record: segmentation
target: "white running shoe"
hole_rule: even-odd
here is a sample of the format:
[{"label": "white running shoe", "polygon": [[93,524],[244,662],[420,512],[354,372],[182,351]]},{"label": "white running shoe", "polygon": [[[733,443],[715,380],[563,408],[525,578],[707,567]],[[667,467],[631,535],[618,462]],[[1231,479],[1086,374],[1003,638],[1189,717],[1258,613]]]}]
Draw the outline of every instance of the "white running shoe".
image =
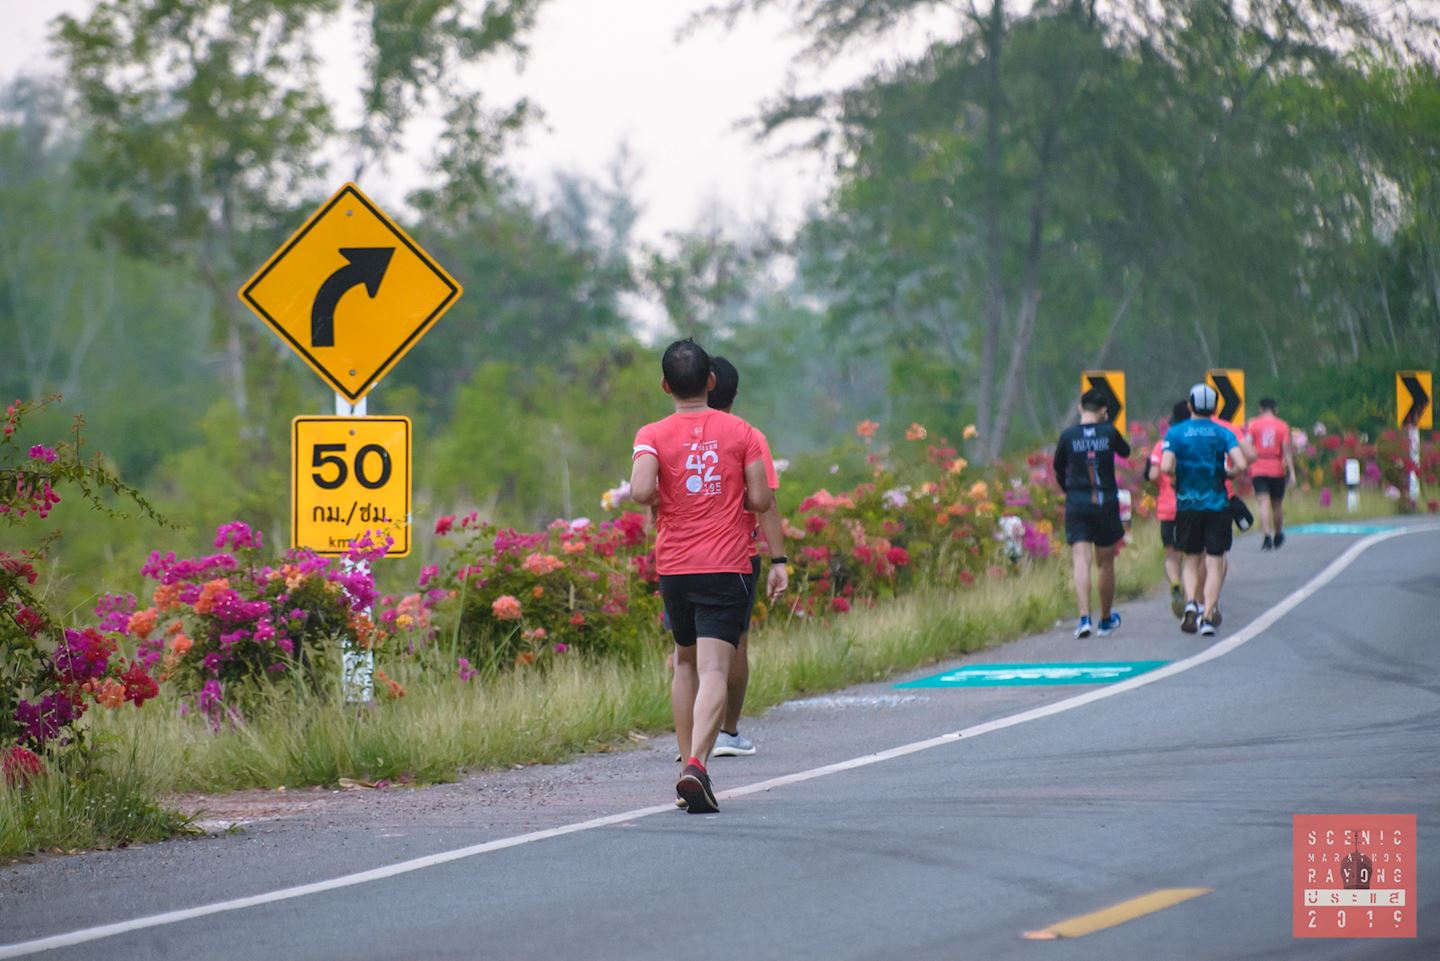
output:
[{"label": "white running shoe", "polygon": [[756,749],[752,742],[738,733],[731,735],[722,731],[718,735],[712,752],[712,756],[749,756],[756,754]]}]

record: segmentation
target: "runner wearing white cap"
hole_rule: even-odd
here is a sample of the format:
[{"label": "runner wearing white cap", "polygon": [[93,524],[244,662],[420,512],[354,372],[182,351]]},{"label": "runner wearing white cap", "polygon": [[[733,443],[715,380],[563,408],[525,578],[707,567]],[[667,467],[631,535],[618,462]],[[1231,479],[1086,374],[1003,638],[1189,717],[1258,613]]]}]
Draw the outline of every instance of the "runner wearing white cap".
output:
[{"label": "runner wearing white cap", "polygon": [[[1188,402],[1192,418],[1172,426],[1165,436],[1160,470],[1175,477],[1176,502],[1175,545],[1185,556],[1181,573],[1187,601],[1180,629],[1187,633],[1214,634],[1226,566],[1226,556],[1232,544],[1232,520],[1225,478],[1244,473],[1247,459],[1234,433],[1225,425],[1212,420],[1219,399],[1214,388],[1202,383],[1190,388]],[[1204,597],[1199,597],[1203,564]]]}]

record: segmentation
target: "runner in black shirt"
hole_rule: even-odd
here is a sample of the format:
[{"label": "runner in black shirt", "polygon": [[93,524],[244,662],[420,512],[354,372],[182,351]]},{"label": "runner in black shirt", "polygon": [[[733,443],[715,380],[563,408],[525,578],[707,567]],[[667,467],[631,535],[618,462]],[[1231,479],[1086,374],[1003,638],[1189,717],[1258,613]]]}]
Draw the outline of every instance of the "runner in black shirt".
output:
[{"label": "runner in black shirt", "polygon": [[1126,439],[1108,421],[1107,394],[1093,389],[1082,395],[1079,407],[1081,422],[1063,430],[1057,443],[1053,463],[1056,479],[1066,496],[1065,521],[1067,541],[1073,548],[1074,583],[1080,610],[1075,638],[1089,637],[1094,629],[1090,619],[1091,561],[1095,561],[1101,612],[1098,634],[1106,637],[1120,625],[1120,615],[1112,610],[1115,587],[1114,562],[1116,544],[1125,536],[1120,516],[1114,465],[1115,457],[1128,457],[1131,451]]}]

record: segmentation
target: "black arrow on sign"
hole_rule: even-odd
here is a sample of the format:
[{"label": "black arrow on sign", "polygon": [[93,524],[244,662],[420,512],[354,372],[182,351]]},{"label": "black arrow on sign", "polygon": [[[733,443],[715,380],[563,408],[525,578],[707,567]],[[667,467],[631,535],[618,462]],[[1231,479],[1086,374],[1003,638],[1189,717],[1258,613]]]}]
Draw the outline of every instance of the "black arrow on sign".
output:
[{"label": "black arrow on sign", "polygon": [[1123,409],[1123,405],[1106,377],[1088,376],[1091,388],[1101,390],[1106,396],[1106,402],[1109,420],[1113,423],[1117,421]]},{"label": "black arrow on sign", "polygon": [[1224,374],[1213,374],[1212,379],[1214,380],[1216,389],[1221,399],[1221,403],[1216,415],[1218,419],[1228,422],[1233,422],[1237,410],[1242,400],[1231,383],[1229,376]]},{"label": "black arrow on sign", "polygon": [[1430,398],[1426,392],[1418,376],[1411,374],[1400,377],[1411,395],[1411,405],[1402,422],[1407,425],[1419,425],[1430,402]]},{"label": "black arrow on sign", "polygon": [[341,248],[338,252],[350,262],[335,271],[321,286],[312,304],[311,329],[311,347],[334,347],[334,315],[340,299],[352,288],[363,284],[372,300],[376,295],[396,248],[383,248]]}]

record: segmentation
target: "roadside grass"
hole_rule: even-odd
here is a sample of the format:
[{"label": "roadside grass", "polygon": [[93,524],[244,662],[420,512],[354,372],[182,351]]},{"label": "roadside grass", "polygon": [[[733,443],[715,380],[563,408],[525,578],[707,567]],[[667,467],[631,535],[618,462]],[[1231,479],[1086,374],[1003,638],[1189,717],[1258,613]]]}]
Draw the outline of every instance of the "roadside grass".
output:
[{"label": "roadside grass", "polygon": [[[199,716],[179,717],[176,702],[163,698],[143,709],[93,713],[102,748],[86,778],[48,777],[23,790],[0,786],[0,858],[49,849],[70,850],[161,838],[185,829],[185,819],[155,804],[164,794],[337,783],[341,778],[429,783],[450,781],[471,770],[560,761],[584,752],[623,749],[638,740],[667,735],[671,728],[666,651],[658,638],[654,655],[643,664],[565,660],[546,671],[521,671],[468,683],[402,662],[386,668],[406,689],[406,696],[359,708],[277,687],[271,700],[242,724],[215,731]],[[763,626],[753,637],[747,713],[756,714],[787,700],[880,679],[1048,628],[1073,614],[1069,553],[1063,547],[1053,558],[1028,565],[1017,575],[960,589],[933,584],[819,624],[795,620]],[[1154,522],[1139,522],[1117,565],[1118,596],[1132,600],[1163,585],[1158,534]],[[1286,497],[1286,525],[1392,516],[1395,504],[1368,490],[1353,515],[1340,503],[1322,509],[1314,492]]]},{"label": "roadside grass", "polygon": [[65,775],[53,773],[36,778],[23,788],[9,785],[0,778],[0,861],[43,851],[74,853],[79,850],[103,848],[168,838],[188,830],[189,819],[156,801],[165,787],[156,779],[159,772],[145,769],[134,754],[122,754],[112,743],[98,747],[93,770]]},{"label": "roadside grass", "polygon": [[[340,778],[426,782],[450,781],[467,770],[559,761],[585,751],[613,750],[670,730],[669,675],[663,659],[669,647],[657,645],[654,656],[641,665],[570,660],[543,672],[523,671],[469,683],[396,664],[390,672],[406,689],[406,696],[363,708],[281,693],[245,723],[214,732],[202,718],[176,716],[175,705],[162,701],[141,711],[112,711],[96,717],[106,734],[135,747],[135,762],[165,793],[337,783]],[[751,646],[752,676],[746,708],[753,714],[799,695],[832,690],[972,651],[1051,626],[1073,610],[1067,553],[1013,575],[958,591],[929,587],[817,625],[797,621],[758,630]],[[1136,597],[1154,584],[1159,570],[1159,549],[1140,546],[1122,552],[1118,575],[1121,596]],[[1153,526],[1142,524],[1137,544],[1156,543]]]}]

